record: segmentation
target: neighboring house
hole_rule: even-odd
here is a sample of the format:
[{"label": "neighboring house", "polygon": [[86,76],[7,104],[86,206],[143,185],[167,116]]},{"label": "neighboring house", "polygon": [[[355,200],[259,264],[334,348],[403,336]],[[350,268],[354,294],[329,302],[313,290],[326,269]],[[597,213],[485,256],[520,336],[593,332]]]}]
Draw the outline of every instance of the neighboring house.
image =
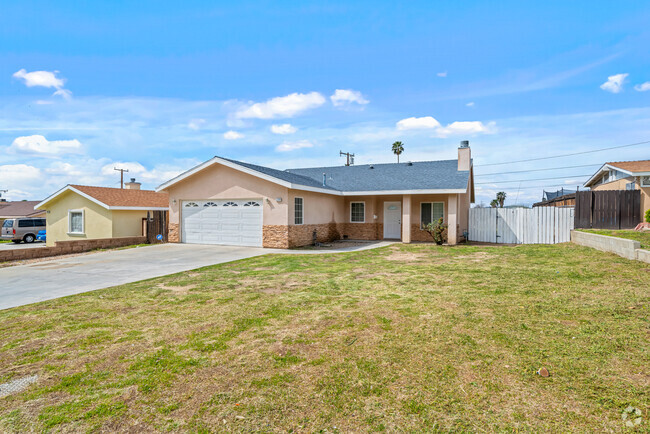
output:
[{"label": "neighboring house", "polygon": [[611,190],[641,190],[641,210],[643,215],[650,207],[650,160],[640,160],[638,161],[610,162],[603,165],[584,185],[594,191]]},{"label": "neighboring house", "polygon": [[38,201],[0,201],[0,228],[5,220],[11,218],[20,218],[24,217],[37,218],[41,218],[45,217],[45,211],[40,209],[35,210],[35,206],[40,202]]},{"label": "neighboring house", "polygon": [[542,201],[533,204],[532,207],[558,207],[575,206],[576,190],[570,190],[562,188],[556,191],[543,191],[543,197]]},{"label": "neighboring house", "polygon": [[156,190],[168,192],[170,197],[169,242],[239,245],[286,248],[339,239],[422,241],[431,241],[429,234],[422,230],[423,225],[442,217],[448,225],[448,244],[456,244],[468,227],[468,210],[475,197],[469,142],[461,142],[457,159],[452,160],[402,163],[278,170],[216,156],[165,183]]},{"label": "neighboring house", "polygon": [[47,211],[47,246],[53,245],[58,241],[127,237],[144,235],[142,219],[146,219],[148,211],[168,210],[169,199],[167,193],[158,193],[151,190],[139,190],[139,183],[132,182],[126,184],[126,189],[90,186],[68,185],[55,193],[36,206]]}]

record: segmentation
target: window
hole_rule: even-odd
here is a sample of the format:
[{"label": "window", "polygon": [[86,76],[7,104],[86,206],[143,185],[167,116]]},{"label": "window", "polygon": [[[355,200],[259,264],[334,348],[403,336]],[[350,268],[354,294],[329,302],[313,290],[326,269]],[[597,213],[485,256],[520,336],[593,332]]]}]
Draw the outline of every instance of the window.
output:
[{"label": "window", "polygon": [[628,182],[630,183],[626,183],[626,190],[635,190],[635,183],[633,182]]},{"label": "window", "polygon": [[351,215],[350,219],[352,223],[353,222],[364,223],[365,221],[365,202],[351,202]]},{"label": "window", "polygon": [[227,202],[223,205],[224,207],[233,206],[238,206],[237,203],[230,201],[228,202]]},{"label": "window", "polygon": [[303,223],[303,217],[304,213],[303,208],[303,198],[299,197],[295,197],[294,202],[294,223],[297,225],[302,225]]},{"label": "window", "polygon": [[202,206],[207,207],[217,207],[218,205],[214,202],[207,202]]},{"label": "window", "polygon": [[5,220],[3,224],[3,227],[13,227],[14,221],[15,220],[8,219],[10,220]]},{"label": "window", "polygon": [[29,219],[21,219],[19,220],[18,221],[18,227],[21,228],[34,227],[33,220]]},{"label": "window", "polygon": [[83,210],[69,210],[69,233],[74,234],[84,234],[84,214]]},{"label": "window", "polygon": [[640,185],[643,187],[650,187],[650,176],[641,176],[640,179]]},{"label": "window", "polygon": [[442,218],[444,219],[444,202],[421,202],[421,222],[420,227],[423,228],[430,223],[438,221],[438,219]]},{"label": "window", "polygon": [[198,207],[199,205],[197,203],[193,202],[186,202],[184,205],[184,207],[190,208],[191,207]]},{"label": "window", "polygon": [[244,204],[245,207],[251,206],[258,207],[260,206],[259,202],[253,201],[249,201]]},{"label": "window", "polygon": [[46,226],[46,219],[35,219],[34,222],[34,226],[37,227],[42,226]]}]

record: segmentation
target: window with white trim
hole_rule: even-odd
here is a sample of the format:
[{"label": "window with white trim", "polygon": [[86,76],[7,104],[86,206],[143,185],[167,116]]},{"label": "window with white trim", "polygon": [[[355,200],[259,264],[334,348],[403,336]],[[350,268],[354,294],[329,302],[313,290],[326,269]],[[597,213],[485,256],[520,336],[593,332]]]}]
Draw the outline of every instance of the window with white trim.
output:
[{"label": "window with white trim", "polygon": [[365,223],[365,202],[350,202],[350,221],[352,222]]},{"label": "window with white trim", "polygon": [[641,176],[640,179],[640,185],[643,187],[650,187],[650,176]]},{"label": "window with white trim", "polygon": [[297,225],[302,225],[304,220],[304,202],[303,198],[299,197],[295,197],[294,200],[294,223]]},{"label": "window with white trim", "polygon": [[420,222],[420,227],[423,228],[430,223],[438,221],[442,217],[444,221],[444,202],[423,202],[420,204],[421,210]]},{"label": "window with white trim", "polygon": [[68,215],[69,228],[68,232],[72,234],[84,234],[84,210],[69,210]]}]

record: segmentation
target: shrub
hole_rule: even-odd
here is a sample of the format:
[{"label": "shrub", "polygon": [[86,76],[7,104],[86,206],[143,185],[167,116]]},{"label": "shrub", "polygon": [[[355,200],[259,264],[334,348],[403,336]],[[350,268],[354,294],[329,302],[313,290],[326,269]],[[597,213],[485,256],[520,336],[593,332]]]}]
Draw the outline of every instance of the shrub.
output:
[{"label": "shrub", "polygon": [[436,222],[431,222],[427,224],[423,229],[430,234],[436,244],[441,245],[447,241],[447,225],[443,223],[443,218],[439,218]]},{"label": "shrub", "polygon": [[645,221],[649,223],[650,223],[650,209],[648,209],[647,211],[646,209],[645,216]]}]

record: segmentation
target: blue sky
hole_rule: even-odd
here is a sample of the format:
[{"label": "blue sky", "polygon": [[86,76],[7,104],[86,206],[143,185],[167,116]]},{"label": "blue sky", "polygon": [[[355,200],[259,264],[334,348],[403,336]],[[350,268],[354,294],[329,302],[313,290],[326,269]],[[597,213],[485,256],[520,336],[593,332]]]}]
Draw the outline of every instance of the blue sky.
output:
[{"label": "blue sky", "polygon": [[[650,3],[638,1],[518,2],[410,2],[401,6],[390,2],[182,2],[72,1],[45,2],[3,2],[0,18],[0,189],[8,189],[8,199],[40,199],[68,183],[118,186],[119,176],[112,167],[124,166],[149,189],[201,161],[219,155],[279,168],[343,164],[338,150],[356,152],[358,163],[395,161],[389,146],[397,139],[405,143],[404,161],[454,158],[459,140],[470,139],[476,168],[477,202],[488,202],[499,189],[507,191],[510,204],[538,201],[544,187],[579,185],[604,161],[650,158],[650,145],[528,163],[485,165],[580,151],[650,140]],[[502,175],[486,174],[584,164],[592,167]],[[549,177],[559,179],[525,182],[519,180]]]}]

